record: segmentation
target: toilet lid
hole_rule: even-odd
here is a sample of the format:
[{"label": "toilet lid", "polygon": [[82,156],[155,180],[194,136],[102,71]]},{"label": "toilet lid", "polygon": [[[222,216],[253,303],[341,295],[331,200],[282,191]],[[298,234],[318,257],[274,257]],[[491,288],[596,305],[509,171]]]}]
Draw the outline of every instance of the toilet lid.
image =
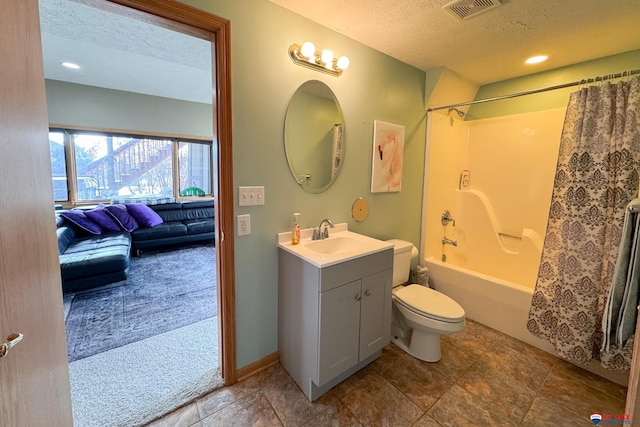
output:
[{"label": "toilet lid", "polygon": [[396,291],[395,295],[403,304],[412,310],[421,313],[425,316],[449,322],[458,321],[463,319],[465,315],[464,309],[455,301],[447,296],[433,289],[417,284],[411,284]]}]

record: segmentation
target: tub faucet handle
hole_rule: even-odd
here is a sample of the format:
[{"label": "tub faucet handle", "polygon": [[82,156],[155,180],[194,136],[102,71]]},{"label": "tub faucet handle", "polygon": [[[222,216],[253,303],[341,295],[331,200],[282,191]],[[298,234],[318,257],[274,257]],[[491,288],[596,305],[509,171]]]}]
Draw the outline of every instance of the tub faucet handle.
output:
[{"label": "tub faucet handle", "polygon": [[443,226],[447,226],[451,221],[452,224],[454,228],[455,226],[455,221],[452,216],[449,210],[445,210],[442,215],[441,218],[441,222]]}]

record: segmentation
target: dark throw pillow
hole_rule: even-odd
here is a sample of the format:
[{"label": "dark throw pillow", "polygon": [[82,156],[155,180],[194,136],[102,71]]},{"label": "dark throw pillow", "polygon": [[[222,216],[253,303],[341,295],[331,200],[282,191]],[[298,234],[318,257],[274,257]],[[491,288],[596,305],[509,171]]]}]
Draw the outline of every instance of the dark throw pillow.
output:
[{"label": "dark throw pillow", "polygon": [[153,227],[163,223],[163,219],[151,208],[145,204],[141,203],[127,203],[126,206],[129,213],[138,223],[140,225],[144,227]]},{"label": "dark throw pillow", "polygon": [[137,222],[129,213],[125,205],[109,205],[104,208],[107,212],[122,229],[123,230],[130,232],[140,227]]},{"label": "dark throw pillow", "polygon": [[68,221],[76,228],[82,231],[92,234],[97,235],[101,234],[102,230],[101,226],[94,222],[81,211],[69,210],[58,213]]},{"label": "dark throw pillow", "polygon": [[121,228],[110,215],[106,212],[104,204],[99,204],[97,208],[85,211],[84,212],[85,215],[94,222],[102,227],[103,230],[112,231],[121,231]]}]

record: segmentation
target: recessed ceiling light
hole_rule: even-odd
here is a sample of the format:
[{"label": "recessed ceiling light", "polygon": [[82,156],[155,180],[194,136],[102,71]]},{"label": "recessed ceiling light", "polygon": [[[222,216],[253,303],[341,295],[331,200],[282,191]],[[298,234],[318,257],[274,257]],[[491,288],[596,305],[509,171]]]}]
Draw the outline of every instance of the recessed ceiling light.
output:
[{"label": "recessed ceiling light", "polygon": [[528,58],[525,62],[525,63],[530,64],[534,64],[546,61],[548,58],[548,56],[544,55],[538,55],[540,56],[536,56]]},{"label": "recessed ceiling light", "polygon": [[67,68],[74,69],[79,69],[80,67],[80,66],[76,64],[71,62],[68,62],[64,61],[66,62],[61,62],[61,65]]}]

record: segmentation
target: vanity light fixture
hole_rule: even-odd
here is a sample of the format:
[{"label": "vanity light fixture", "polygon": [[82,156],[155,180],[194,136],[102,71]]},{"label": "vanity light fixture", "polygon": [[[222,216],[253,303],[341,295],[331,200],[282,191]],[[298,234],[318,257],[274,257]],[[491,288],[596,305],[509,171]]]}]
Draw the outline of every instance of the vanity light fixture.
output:
[{"label": "vanity light fixture", "polygon": [[345,69],[349,66],[349,59],[345,55],[335,59],[333,52],[330,50],[317,51],[313,43],[307,41],[301,45],[295,44],[291,45],[289,49],[289,55],[293,62],[297,64],[336,76],[340,76]]}]

